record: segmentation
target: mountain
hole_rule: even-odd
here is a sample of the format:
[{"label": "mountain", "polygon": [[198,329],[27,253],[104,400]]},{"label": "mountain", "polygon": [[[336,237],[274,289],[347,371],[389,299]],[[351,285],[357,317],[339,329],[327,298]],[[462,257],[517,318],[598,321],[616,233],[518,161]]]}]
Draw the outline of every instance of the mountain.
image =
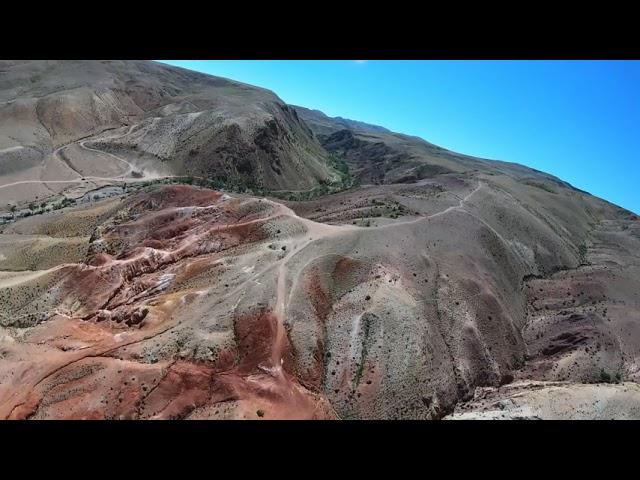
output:
[{"label": "mountain", "polygon": [[389,130],[383,127],[340,117],[330,117],[318,110],[314,110],[299,106],[292,106],[298,114],[312,130],[315,134],[331,134],[344,129],[373,133],[391,133]]},{"label": "mountain", "polygon": [[[457,154],[417,138],[283,104],[274,94],[257,88],[149,62],[36,63],[3,62],[2,149],[2,193],[10,174],[54,190],[37,190],[43,205],[8,213],[0,232],[0,418],[413,419],[523,418],[640,418],[640,220],[637,215],[579,190],[555,177],[520,165]],[[57,191],[46,175],[66,159],[76,169],[122,170]],[[223,191],[204,187],[226,173]],[[237,167],[246,158],[251,159],[251,173],[244,177]],[[343,185],[345,165],[358,186]],[[168,176],[196,166],[188,179]],[[188,163],[190,148],[207,153]],[[190,102],[202,110],[176,114]],[[247,190],[253,179],[266,197]],[[240,132],[232,135],[221,126],[234,123]],[[278,158],[281,173],[266,171]],[[24,194],[36,194],[31,182]]]},{"label": "mountain", "polygon": [[233,81],[148,61],[2,61],[0,65],[0,184],[15,184],[0,191],[0,199],[28,202],[83,184],[82,176],[88,179],[94,187],[107,181],[158,177],[165,175],[184,175],[217,178],[228,183],[272,189],[307,189],[340,179],[326,153],[294,111],[270,91]]},{"label": "mountain", "polygon": [[518,164],[477,158],[450,151],[430,143],[420,138],[392,132],[383,127],[336,117],[329,117],[318,111],[295,106],[296,112],[308,125],[324,148],[347,162],[357,180],[363,183],[394,183],[413,182],[439,174],[448,173],[482,172],[494,175],[507,175],[523,180],[534,178],[562,186],[571,186],[550,175]]}]

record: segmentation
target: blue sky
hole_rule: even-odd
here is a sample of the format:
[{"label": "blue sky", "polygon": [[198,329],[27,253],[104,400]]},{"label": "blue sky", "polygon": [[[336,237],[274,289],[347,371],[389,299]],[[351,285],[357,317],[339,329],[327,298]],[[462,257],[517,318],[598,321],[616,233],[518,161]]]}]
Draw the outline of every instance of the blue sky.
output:
[{"label": "blue sky", "polygon": [[577,187],[640,214],[640,61],[286,61],[164,61],[171,64],[244,82],[273,90],[285,102],[321,110],[328,115],[345,117],[383,126],[391,130],[421,137],[430,142],[455,151],[481,157],[516,162],[553,174]]}]

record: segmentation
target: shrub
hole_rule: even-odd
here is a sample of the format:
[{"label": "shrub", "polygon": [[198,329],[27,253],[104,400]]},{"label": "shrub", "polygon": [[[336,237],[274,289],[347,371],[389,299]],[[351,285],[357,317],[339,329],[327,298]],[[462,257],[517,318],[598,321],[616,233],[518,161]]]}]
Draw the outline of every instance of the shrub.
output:
[{"label": "shrub", "polygon": [[601,382],[606,383],[610,383],[612,382],[612,378],[610,374],[603,369],[601,369],[600,376],[600,378]]},{"label": "shrub", "polygon": [[514,354],[512,356],[512,361],[513,367],[515,370],[519,370],[523,368],[526,363],[526,359],[523,355],[522,357],[518,355]]},{"label": "shrub", "polygon": [[71,205],[75,205],[76,201],[75,199],[66,197],[62,200],[61,205],[61,207],[65,207]]},{"label": "shrub", "polygon": [[578,247],[578,252],[580,260],[581,263],[585,263],[586,261],[587,248],[585,244],[580,244]]}]

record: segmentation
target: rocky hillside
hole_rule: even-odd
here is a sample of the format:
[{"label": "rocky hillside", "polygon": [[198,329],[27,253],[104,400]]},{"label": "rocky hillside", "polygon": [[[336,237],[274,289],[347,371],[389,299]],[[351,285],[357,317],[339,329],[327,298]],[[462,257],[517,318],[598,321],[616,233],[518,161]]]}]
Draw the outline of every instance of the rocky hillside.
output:
[{"label": "rocky hillside", "polygon": [[296,106],[295,109],[299,115],[309,126],[326,150],[347,162],[355,179],[363,184],[408,183],[446,173],[467,173],[480,172],[491,175],[508,175],[521,180],[541,181],[569,187],[571,186],[548,174],[517,164],[483,159],[457,153],[430,143],[420,138],[392,132],[383,127],[336,117],[329,117],[321,112]]},{"label": "rocky hillside", "polygon": [[10,185],[0,189],[0,205],[5,209],[8,201],[30,202],[87,182],[87,189],[111,181],[125,181],[171,175],[189,175],[221,180],[228,184],[279,190],[310,189],[320,184],[340,181],[340,174],[332,166],[331,159],[293,109],[286,105],[272,92],[245,84],[148,61],[1,61],[0,66],[0,185]]}]

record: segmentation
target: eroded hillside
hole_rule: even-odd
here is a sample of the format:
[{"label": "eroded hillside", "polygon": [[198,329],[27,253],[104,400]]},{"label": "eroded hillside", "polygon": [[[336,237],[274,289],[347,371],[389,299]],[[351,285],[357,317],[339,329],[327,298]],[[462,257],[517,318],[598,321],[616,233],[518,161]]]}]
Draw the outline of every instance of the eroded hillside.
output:
[{"label": "eroded hillside", "polygon": [[[565,385],[600,383],[603,370],[619,381],[638,381],[638,248],[640,223],[626,212],[572,190],[556,193],[488,176],[473,179],[449,176],[420,184],[371,187],[288,206],[271,200],[226,194],[187,186],[162,186],[62,212],[25,219],[6,227],[2,235],[25,240],[0,245],[3,262],[59,240],[84,244],[86,255],[80,262],[70,248],[68,260],[50,247],[46,269],[2,274],[2,345],[0,415],[12,418],[440,418],[474,395],[476,387],[506,385],[523,381],[561,382]],[[359,202],[379,211],[384,203],[403,206],[398,215],[361,217],[371,221],[367,227],[343,213]]]},{"label": "eroded hillside", "polygon": [[341,178],[329,155],[320,145],[297,113],[270,91],[233,81],[148,61],[1,61],[0,66],[0,209],[7,212],[12,204],[21,207],[59,194],[74,194],[79,187],[82,193],[103,185],[178,175],[215,179],[227,184],[278,190],[310,189],[324,183],[340,182]]}]

